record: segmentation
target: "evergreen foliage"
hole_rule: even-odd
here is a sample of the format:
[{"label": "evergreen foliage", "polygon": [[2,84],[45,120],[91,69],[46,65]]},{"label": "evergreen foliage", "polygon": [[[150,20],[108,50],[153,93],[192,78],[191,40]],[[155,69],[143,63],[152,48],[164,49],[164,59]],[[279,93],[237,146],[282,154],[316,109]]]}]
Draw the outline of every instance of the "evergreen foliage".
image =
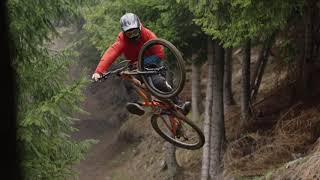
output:
[{"label": "evergreen foliage", "polygon": [[71,165],[83,158],[85,152],[93,141],[87,140],[77,142],[71,139],[69,134],[77,129],[72,127],[73,121],[72,115],[76,112],[84,112],[79,108],[79,104],[84,98],[82,90],[88,81],[84,77],[74,82],[70,82],[67,75],[68,69],[72,63],[73,54],[71,50],[64,51],[55,55],[49,53],[48,44],[53,38],[59,35],[54,26],[53,22],[62,18],[66,13],[77,15],[76,6],[81,2],[77,0],[49,0],[45,1],[23,0],[8,0],[8,6],[10,21],[10,29],[11,39],[14,45],[15,58],[13,64],[16,72],[17,82],[17,111],[18,146],[21,153],[21,163],[24,179],[65,179],[74,175],[71,169]]},{"label": "evergreen foliage", "polygon": [[150,29],[157,34],[157,36],[168,40],[180,49],[187,58],[191,56],[191,49],[205,49],[206,38],[199,26],[195,24],[193,20],[194,16],[186,7],[180,5],[174,0],[137,0],[133,1],[129,0],[119,0],[115,1],[102,1],[90,7],[84,8],[86,23],[84,27],[90,35],[90,40],[97,49],[103,53],[115,40],[116,36],[120,31],[119,18],[126,12],[132,12],[138,15],[144,26]]},{"label": "evergreen foliage", "polygon": [[201,26],[204,32],[216,39],[220,40],[225,47],[237,47],[243,45],[243,43],[251,39],[255,39],[261,37],[265,37],[269,36],[276,30],[286,27],[287,23],[296,15],[298,15],[302,13],[303,0],[295,0],[293,1],[289,0],[281,1],[273,0],[269,1],[263,0],[264,1],[254,0],[221,0],[204,1],[192,0],[190,1],[183,1],[196,16],[195,22]]},{"label": "evergreen foliage", "polygon": [[122,7],[117,1],[102,1],[104,2],[99,2],[89,5],[91,6],[82,7],[82,11],[86,22],[83,28],[87,31],[89,40],[95,48],[101,52],[101,55],[116,39],[120,29],[119,21],[121,14],[120,12]]}]

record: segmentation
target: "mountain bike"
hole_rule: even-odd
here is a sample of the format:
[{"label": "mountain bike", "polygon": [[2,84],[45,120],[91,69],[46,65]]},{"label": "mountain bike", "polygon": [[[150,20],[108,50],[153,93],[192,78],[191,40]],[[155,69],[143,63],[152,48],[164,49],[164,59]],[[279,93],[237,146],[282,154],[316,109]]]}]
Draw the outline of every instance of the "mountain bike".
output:
[{"label": "mountain bike", "polygon": [[[205,140],[204,136],[200,128],[185,115],[182,113],[182,109],[178,105],[174,104],[171,98],[179,94],[183,88],[185,80],[185,75],[184,62],[180,53],[177,48],[168,41],[158,38],[157,39],[153,39],[144,44],[138,56],[138,69],[133,69],[129,68],[130,66],[129,60],[125,60],[118,64],[123,64],[122,67],[106,72],[101,76],[100,80],[104,80],[114,75],[120,77],[121,79],[129,81],[133,85],[139,96],[143,100],[142,105],[144,107],[151,107],[152,116],[151,117],[151,124],[154,129],[162,138],[178,147],[193,150],[201,148],[204,144]],[[143,60],[144,58],[144,54],[148,49],[156,45],[160,45],[164,47],[166,56],[162,62],[166,62],[159,67],[146,67]],[[166,74],[169,78],[171,74],[170,84],[173,89],[169,92],[164,92],[158,89],[152,84],[151,76],[158,74]]]}]

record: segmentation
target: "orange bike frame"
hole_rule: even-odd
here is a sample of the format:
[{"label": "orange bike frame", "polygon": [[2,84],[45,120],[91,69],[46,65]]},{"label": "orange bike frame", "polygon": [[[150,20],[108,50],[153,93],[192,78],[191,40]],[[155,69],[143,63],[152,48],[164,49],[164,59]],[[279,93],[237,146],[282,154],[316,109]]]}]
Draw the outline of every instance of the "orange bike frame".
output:
[{"label": "orange bike frame", "polygon": [[160,100],[159,102],[151,100],[151,98],[150,94],[146,92],[146,88],[142,85],[140,81],[131,74],[124,72],[121,75],[122,78],[126,80],[127,80],[133,84],[138,94],[143,101],[143,106],[145,106],[153,108],[158,107],[162,109],[168,109],[172,107],[168,104],[163,102],[164,103],[160,103]]},{"label": "orange bike frame", "polygon": [[[158,112],[157,111],[157,107],[161,109],[168,109],[173,108],[172,105],[165,103],[166,102],[156,101],[152,100],[150,95],[151,94],[147,93],[146,89],[137,78],[135,78],[132,74],[126,73],[126,71],[125,70],[122,74],[121,72],[121,78],[127,80],[133,84],[138,94],[143,101],[143,103],[142,105],[146,107],[151,107],[154,113]],[[178,121],[180,121],[175,118],[176,117],[170,116],[169,117],[171,125],[171,130],[174,135],[176,135],[176,132]],[[169,129],[170,129],[169,125],[164,121],[164,122]]]}]

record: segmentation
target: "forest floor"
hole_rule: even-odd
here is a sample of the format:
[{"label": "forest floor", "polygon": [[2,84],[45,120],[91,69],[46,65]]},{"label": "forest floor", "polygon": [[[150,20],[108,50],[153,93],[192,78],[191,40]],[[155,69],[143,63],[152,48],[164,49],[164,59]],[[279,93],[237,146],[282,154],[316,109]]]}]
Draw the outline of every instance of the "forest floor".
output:
[{"label": "forest floor", "polygon": [[80,130],[78,133],[74,134],[73,138],[77,140],[88,139],[95,139],[99,141],[99,142],[91,147],[89,153],[85,156],[87,157],[74,167],[75,171],[79,173],[78,177],[83,180],[100,179],[106,179],[104,178],[107,174],[106,170],[106,162],[110,161],[119,151],[123,147],[119,144],[114,143],[114,134],[116,131],[116,129],[108,127],[108,124],[104,123],[104,121],[98,120],[81,120],[74,126]]}]

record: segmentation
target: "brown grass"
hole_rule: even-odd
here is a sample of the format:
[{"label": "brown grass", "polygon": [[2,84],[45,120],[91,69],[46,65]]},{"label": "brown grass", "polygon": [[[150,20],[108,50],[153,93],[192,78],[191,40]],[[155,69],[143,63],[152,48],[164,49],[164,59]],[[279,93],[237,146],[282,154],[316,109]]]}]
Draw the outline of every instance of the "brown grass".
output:
[{"label": "brown grass", "polygon": [[[286,65],[282,62],[277,60],[272,65],[272,71],[266,73],[272,73],[272,81],[266,80],[262,83],[266,84],[259,93],[257,100],[252,104],[255,115],[245,127],[240,127],[240,108],[236,106],[226,114],[225,119],[226,135],[229,142],[228,147],[224,155],[224,175],[226,179],[231,179],[228,177],[238,177],[250,179],[260,177],[263,179],[320,179],[320,84],[314,80],[310,95],[311,98],[303,101],[297,101],[297,83],[293,80],[297,79],[297,63],[294,63]],[[319,77],[319,74],[314,76]]]},{"label": "brown grass", "polygon": [[[242,176],[260,176],[271,170],[279,167],[287,162],[303,157],[308,150],[319,136],[320,115],[319,106],[304,110],[301,109],[302,105],[298,103],[288,110],[281,116],[280,116],[271,132],[264,134],[260,132],[252,133],[247,134],[229,144],[229,146],[225,154],[224,163],[225,161],[225,175]],[[316,146],[316,152],[308,161],[315,163],[319,163],[313,165],[315,169],[320,165],[319,158],[320,148]],[[304,173],[313,173],[307,171]],[[301,167],[302,169],[306,167]]]},{"label": "brown grass", "polygon": [[264,179],[298,179],[303,180],[316,179],[320,179],[320,139],[318,139],[316,143],[315,142],[314,147],[311,152],[308,156],[291,161],[287,163],[273,173],[271,173],[267,176],[264,177]]}]

